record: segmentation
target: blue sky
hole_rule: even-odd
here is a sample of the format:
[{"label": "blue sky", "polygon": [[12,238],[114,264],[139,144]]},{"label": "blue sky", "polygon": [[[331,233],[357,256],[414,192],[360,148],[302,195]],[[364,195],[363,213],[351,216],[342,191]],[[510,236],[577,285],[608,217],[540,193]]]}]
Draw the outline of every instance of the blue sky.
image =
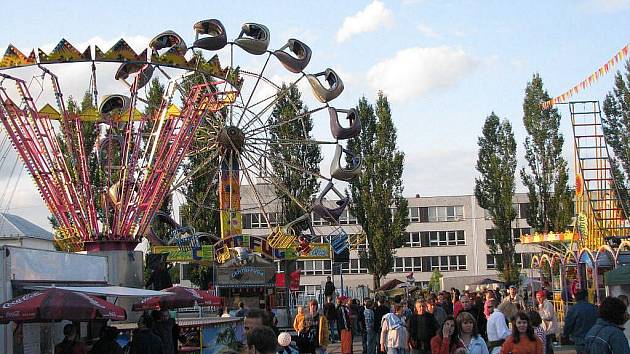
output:
[{"label": "blue sky", "polygon": [[[627,31],[630,26],[630,0],[531,1],[527,2],[499,1],[259,1],[188,1],[179,3],[162,1],[50,1],[10,2],[4,3],[0,28],[0,47],[11,43],[26,52],[35,47],[50,48],[63,37],[74,43],[113,43],[122,36],[137,48],[161,31],[171,29],[192,40],[192,24],[201,19],[216,18],[223,22],[231,39],[237,36],[243,22],[257,22],[267,25],[272,35],[272,48],[278,48],[290,37],[301,39],[314,49],[310,69],[332,67],[339,72],[346,85],[346,91],[334,103],[341,107],[354,106],[362,95],[373,101],[378,90],[383,90],[390,100],[401,148],[406,154],[405,195],[438,195],[471,194],[474,183],[477,140],[485,117],[492,111],[512,122],[518,143],[518,156],[523,157],[522,101],[525,85],[535,71],[541,74],[546,88],[552,96],[559,94],[581,81],[630,41]],[[45,210],[35,194],[30,179],[23,174],[14,198],[9,205],[0,205],[1,209],[24,216],[40,224],[45,224]],[[612,87],[613,75],[609,74],[573,99],[601,100]],[[567,108],[561,106],[566,157],[572,165],[572,139]],[[320,134],[326,134],[327,124],[324,118],[318,126]],[[0,180],[0,189],[12,181]]]}]

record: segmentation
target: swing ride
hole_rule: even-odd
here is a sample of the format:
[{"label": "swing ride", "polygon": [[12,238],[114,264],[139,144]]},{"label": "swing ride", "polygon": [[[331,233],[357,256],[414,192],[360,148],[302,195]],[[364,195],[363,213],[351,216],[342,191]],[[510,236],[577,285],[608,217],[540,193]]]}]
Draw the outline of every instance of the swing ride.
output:
[{"label": "swing ride", "polygon": [[[275,227],[265,240],[269,248],[300,254],[308,252],[312,241],[319,238],[311,226],[311,215],[316,215],[337,226],[337,233],[324,236],[323,241],[336,244],[335,252],[354,246],[362,241],[361,237],[344,238],[338,219],[350,201],[334,184],[349,181],[360,173],[362,161],[342,145],[343,141],[357,136],[362,128],[356,111],[336,108],[330,103],[344,91],[343,79],[330,67],[316,73],[305,72],[313,53],[308,45],[297,39],[290,39],[278,50],[270,50],[270,30],[262,24],[245,23],[234,40],[229,41],[226,29],[218,19],[198,21],[193,27],[195,37],[190,48],[181,36],[172,31],[161,32],[139,55],[123,38],[106,51],[92,44],[82,52],[64,39],[49,53],[40,48],[32,50],[28,56],[10,44],[0,63],[0,116],[4,129],[57,224],[55,239],[61,248],[71,251],[132,250],[143,237],[149,238],[152,245],[177,245],[200,249],[199,235],[216,242],[242,235],[241,185],[246,185],[267,223],[274,224],[257,189],[257,182],[263,182],[294,201],[304,213],[297,219]],[[179,191],[201,174],[217,176],[221,230],[219,235],[211,235],[176,223],[170,216],[158,211],[167,196]],[[272,152],[272,147],[296,146],[333,146],[334,154],[328,174],[286,161]],[[325,187],[311,205],[298,201],[278,177],[277,165],[325,183]],[[272,116],[273,107],[301,82],[310,86],[316,104],[309,108],[295,107],[297,114],[279,120]],[[316,141],[306,132],[305,119],[318,113],[327,113],[332,139]],[[76,86],[81,80],[89,81],[90,106],[77,109],[66,104],[67,95],[62,88]],[[148,84],[156,78],[165,84],[165,93],[154,107],[149,107]],[[166,237],[155,235],[150,226],[155,217],[166,221],[175,230]],[[293,137],[279,137],[271,131],[301,121],[303,129]],[[203,153],[208,157],[193,172],[180,168],[190,156]],[[239,254],[233,244],[214,254],[223,262]],[[202,150],[191,151],[192,141],[203,141]],[[239,63],[253,65],[257,70],[246,70]],[[213,55],[210,60],[203,59],[205,54]]]}]

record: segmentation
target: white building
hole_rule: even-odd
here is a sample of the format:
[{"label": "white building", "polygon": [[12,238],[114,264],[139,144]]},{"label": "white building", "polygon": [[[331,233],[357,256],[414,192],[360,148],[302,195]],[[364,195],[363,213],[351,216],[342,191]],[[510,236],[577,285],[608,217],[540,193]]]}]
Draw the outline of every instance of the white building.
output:
[{"label": "white building", "polygon": [[[421,197],[417,195],[408,199],[410,225],[406,228],[408,239],[403,247],[393,250],[395,257],[394,269],[381,283],[395,278],[404,281],[407,274],[412,272],[417,285],[427,285],[434,269],[439,269],[443,276],[443,286],[447,288],[454,287],[462,289],[469,284],[484,278],[499,279],[495,267],[495,262],[488,249],[486,239],[492,239],[492,223],[484,210],[477,204],[474,195]],[[258,198],[249,186],[241,186],[241,206],[243,210],[243,233],[253,235],[269,235],[270,226],[262,215],[260,205],[263,205],[273,227],[280,211],[273,189],[268,185],[255,185]],[[322,288],[327,276],[332,274],[333,265],[331,260],[306,260],[298,261],[297,268],[302,270],[301,285],[306,295],[317,295]],[[343,284],[350,294],[359,294],[365,286],[372,288],[372,278],[365,265],[360,262],[357,250],[355,250],[350,253],[350,262],[342,264],[343,274]],[[514,206],[517,211],[517,218],[513,223],[513,237],[516,244],[521,234],[530,234],[530,228],[525,219],[529,209],[527,194],[517,194],[514,199]],[[348,235],[361,233],[361,228],[346,208],[340,219],[340,225]],[[530,246],[516,245],[517,262],[527,267],[530,263],[531,254],[536,251]],[[336,230],[316,215],[311,215],[316,234],[324,236]],[[342,283],[339,274],[332,276],[338,289]]]},{"label": "white building", "polygon": [[15,215],[4,213],[0,213],[0,246],[12,246],[45,250],[54,250],[53,238],[53,234],[21,217]]}]

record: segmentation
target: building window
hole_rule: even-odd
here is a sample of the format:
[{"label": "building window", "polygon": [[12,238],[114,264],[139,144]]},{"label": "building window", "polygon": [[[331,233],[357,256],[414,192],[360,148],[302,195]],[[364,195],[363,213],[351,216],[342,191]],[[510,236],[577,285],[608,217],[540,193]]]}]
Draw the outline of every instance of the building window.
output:
[{"label": "building window", "polygon": [[518,214],[517,218],[526,219],[529,217],[530,213],[530,204],[528,203],[519,203],[518,206]]},{"label": "building window", "polygon": [[321,226],[328,225],[328,222],[315,213],[311,213],[311,222],[313,226]]},{"label": "building window", "polygon": [[495,235],[495,230],[493,229],[486,229],[486,244],[488,245],[492,245],[496,242]]},{"label": "building window", "polygon": [[428,207],[410,207],[408,208],[409,212],[409,215],[408,215],[410,222],[427,222],[429,221],[428,216]]},{"label": "building window", "polygon": [[487,254],[486,257],[487,268],[488,270],[492,270],[496,269],[496,257],[491,254]]},{"label": "building window", "polygon": [[274,212],[270,213],[267,213],[267,219],[263,213],[251,213],[243,214],[243,229],[250,229],[267,228],[272,227],[277,225],[278,213]]},{"label": "building window", "polygon": [[428,222],[433,222],[456,221],[463,220],[463,205],[458,205],[456,206],[436,206],[427,208]]},{"label": "building window", "polygon": [[345,208],[339,219],[339,224],[344,225],[356,225],[358,222],[357,218],[352,215],[349,210],[349,208]]},{"label": "building window", "polygon": [[513,228],[512,231],[513,242],[517,243],[521,242],[520,241],[521,236],[530,234],[531,233],[531,229],[529,228]]},{"label": "building window", "polygon": [[458,230],[454,231],[435,231],[423,232],[423,234],[428,234],[429,244],[430,247],[452,246],[459,245],[465,245],[465,237],[464,230]]},{"label": "building window", "polygon": [[405,247],[422,247],[421,242],[421,237],[419,232],[409,232],[408,234],[407,232],[408,239],[406,243],[405,242]]},{"label": "building window", "polygon": [[394,257],[394,272],[405,272],[418,271],[422,271],[422,257]]},{"label": "building window", "polygon": [[301,261],[297,263],[298,269],[303,269],[303,274],[308,275],[329,275],[332,273],[331,270],[332,268],[330,260],[304,260],[306,261]]},{"label": "building window", "polygon": [[467,270],[467,259],[465,255],[453,255],[451,256],[433,256],[425,257],[425,262],[430,262],[430,270],[432,271],[436,269],[440,271],[448,271]]}]

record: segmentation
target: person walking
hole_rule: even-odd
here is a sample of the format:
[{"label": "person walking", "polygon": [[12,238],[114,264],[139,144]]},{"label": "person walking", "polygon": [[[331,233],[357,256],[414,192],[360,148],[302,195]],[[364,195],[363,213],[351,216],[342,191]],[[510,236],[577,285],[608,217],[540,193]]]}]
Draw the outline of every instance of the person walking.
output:
[{"label": "person walking", "polygon": [[247,350],[247,354],[275,354],[277,350],[277,338],[273,329],[267,326],[261,326],[252,329],[246,336]]},{"label": "person walking", "polygon": [[95,342],[88,354],[123,354],[124,352],[120,345],[116,341],[119,332],[116,327],[108,326],[104,326],[101,330],[99,341]]},{"label": "person walking", "polygon": [[377,351],[378,349],[380,354],[384,352],[380,351],[382,342],[381,341],[381,337],[380,332],[381,334],[382,326],[381,328],[383,318],[386,314],[390,313],[390,307],[386,303],[385,299],[379,297],[378,302],[378,306],[374,309],[375,323],[375,331],[377,335]]},{"label": "person walking", "polygon": [[541,290],[536,293],[536,299],[538,303],[538,311],[540,315],[543,320],[543,328],[545,329],[546,337],[546,341],[545,345],[546,349],[545,354],[554,354],[553,345],[553,341],[555,337],[556,332],[558,328],[558,322],[553,305],[551,301],[547,299],[547,295],[545,291]]},{"label": "person walking", "polygon": [[63,341],[55,346],[54,353],[57,354],[86,354],[87,350],[84,344],[78,338],[78,332],[76,327],[72,324],[68,324],[64,326],[63,332],[64,336]]},{"label": "person walking", "polygon": [[330,298],[331,303],[336,289],[334,284],[332,281],[330,276],[327,276],[327,280],[325,284],[324,291],[324,293],[327,303]]},{"label": "person walking", "polygon": [[351,319],[350,315],[350,311],[347,304],[352,300],[344,295],[337,297],[337,317],[339,337],[341,341],[341,354],[352,354],[352,342],[353,332]]},{"label": "person walking", "polygon": [[537,311],[533,310],[532,310],[527,313],[529,314],[531,325],[533,327],[535,335],[540,339],[543,344],[543,354],[546,350],[546,335],[544,330],[542,327],[542,319]]},{"label": "person walking", "polygon": [[246,310],[245,305],[241,300],[238,305],[238,309],[236,313],[235,312],[235,317],[246,317],[247,313],[247,308]]},{"label": "person walking", "polygon": [[456,326],[455,321],[452,316],[448,316],[445,320],[440,330],[431,340],[431,354],[450,354],[454,352],[457,348],[461,347],[458,340],[458,334],[456,330]]},{"label": "person walking", "polygon": [[430,296],[427,302],[427,308],[428,312],[432,314],[435,318],[437,322],[439,327],[441,327],[447,316],[446,311],[440,306],[436,303],[435,295],[431,295],[433,296]]},{"label": "person walking", "polygon": [[297,309],[297,313],[294,319],[293,326],[294,330],[297,332],[298,336],[303,329],[304,327],[304,320],[305,316],[304,314],[304,310],[302,306],[298,306]]},{"label": "person walking", "polygon": [[304,323],[304,328],[298,337],[298,341],[297,342],[300,353],[324,354],[329,341],[328,342],[329,331],[327,319],[325,315],[320,315],[318,311],[318,305],[317,300],[312,299],[309,303],[309,311],[305,314]]},{"label": "person walking", "polygon": [[138,328],[133,334],[129,354],[164,354],[162,341],[159,336],[153,333],[152,329],[153,327],[152,317],[147,314],[142,314],[138,320]]},{"label": "person walking", "polygon": [[628,341],[623,332],[623,325],[627,322],[630,317],[627,312],[627,307],[622,300],[612,297],[606,297],[602,302],[599,308],[598,318],[594,326],[589,330],[584,338],[584,347],[586,352],[590,354],[630,354],[630,347]]},{"label": "person walking", "polygon": [[516,307],[521,311],[525,311],[526,309],[525,301],[524,301],[523,297],[518,294],[518,290],[516,286],[514,285],[510,285],[508,289],[508,294],[505,298],[504,296],[503,302],[509,301],[510,302],[518,306]]},{"label": "person walking", "polygon": [[574,294],[577,303],[569,309],[565,319],[563,331],[563,336],[571,338],[575,344],[575,348],[578,354],[586,354],[584,346],[584,338],[587,333],[597,321],[598,312],[597,307],[591,304],[587,300],[587,292],[585,289],[581,289]]},{"label": "person walking", "polygon": [[337,338],[336,331],[336,327],[338,314],[335,306],[332,301],[332,297],[327,297],[326,302],[323,307],[323,313],[326,317],[328,322],[330,331],[329,338],[330,342],[333,343],[335,342]]},{"label": "person walking", "polygon": [[461,347],[465,349],[465,354],[489,354],[487,346],[482,336],[479,334],[476,322],[471,313],[462,311],[456,319],[456,331],[459,335],[458,340]]},{"label": "person walking", "polygon": [[[517,313],[516,306],[510,302],[504,302],[494,309],[488,320],[487,326],[488,342],[488,348],[491,354],[495,354],[500,352],[502,346],[506,339],[511,333],[507,325],[508,321]],[[492,304],[493,308],[496,300],[489,300]]]},{"label": "person walking", "polygon": [[373,309],[373,303],[371,299],[367,298],[365,301],[364,317],[365,325],[364,329],[365,333],[365,347],[364,352],[367,354],[376,354],[376,339],[377,333],[375,330],[375,315]]},{"label": "person walking", "polygon": [[394,304],[394,313],[389,313],[384,316],[381,323],[380,342],[380,346],[381,352],[385,352],[388,354],[406,354],[406,352],[409,348],[408,341],[408,333],[402,318],[403,308],[402,304]]},{"label": "person walking", "polygon": [[165,309],[159,311],[155,311],[152,313],[153,321],[153,332],[162,340],[164,354],[176,354],[178,351],[178,339],[180,330],[174,319],[170,317],[169,311]]},{"label": "person walking", "polygon": [[484,313],[482,309],[478,308],[473,302],[473,298],[469,295],[464,294],[460,298],[460,302],[462,305],[462,309],[459,313],[466,312],[470,313],[473,317],[477,326],[480,335],[485,339],[487,339],[487,320]]},{"label": "person walking", "polygon": [[413,354],[429,354],[431,350],[431,340],[436,334],[439,327],[435,318],[432,314],[427,311],[426,301],[422,298],[415,302],[415,312],[411,317],[409,323],[409,332],[411,352]]},{"label": "person walking", "polygon": [[502,345],[500,353],[503,354],[543,354],[543,343],[534,333],[533,327],[531,326],[529,317],[526,313],[521,311],[516,314],[514,320],[512,323],[512,334],[508,337],[503,345]]}]

